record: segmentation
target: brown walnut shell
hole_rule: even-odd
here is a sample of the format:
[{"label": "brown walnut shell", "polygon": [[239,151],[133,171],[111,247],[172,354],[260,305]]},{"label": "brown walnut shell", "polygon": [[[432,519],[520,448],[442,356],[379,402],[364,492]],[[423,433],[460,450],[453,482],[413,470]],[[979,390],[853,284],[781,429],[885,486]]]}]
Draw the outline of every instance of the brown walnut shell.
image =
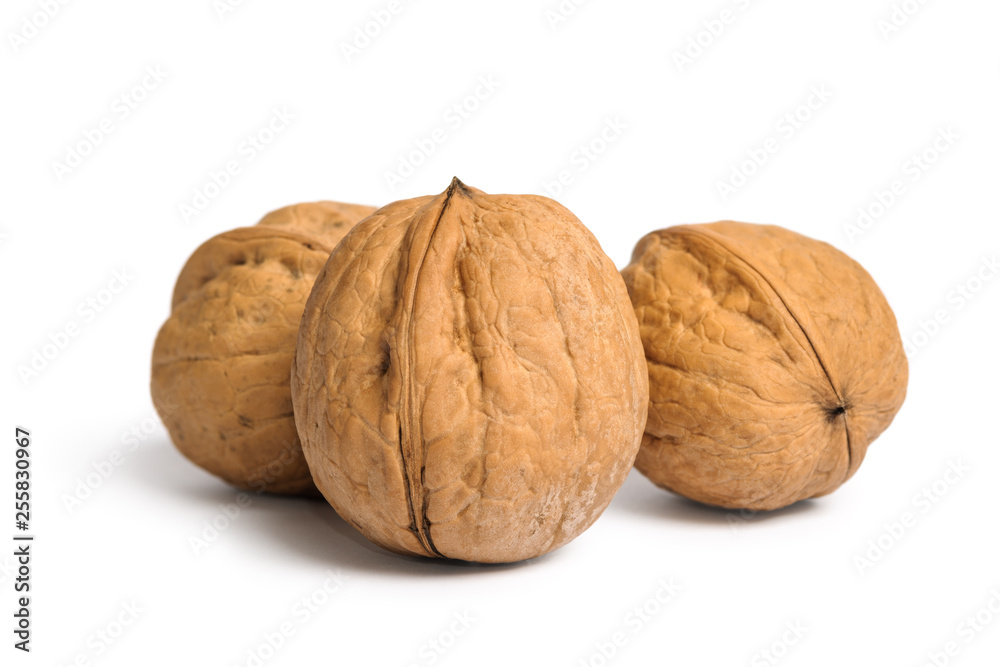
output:
[{"label": "brown walnut shell", "polygon": [[857,471],[871,442],[889,425],[906,397],[907,363],[894,314],[873,279],[859,264],[832,246],[779,227],[733,222],[678,226],[648,234],[636,245],[630,266],[622,270],[640,325],[650,376],[650,405],[645,437],[635,466],[657,485],[698,501],[728,508],[773,509],[832,492]]},{"label": "brown walnut shell", "polygon": [[357,226],[342,242],[318,278],[303,316],[292,374],[292,392],[299,435],[316,484],[338,513],[372,541],[396,553],[482,562],[512,562],[544,554],[571,541],[598,518],[628,474],[641,439],[648,396],[646,371],[636,321],[621,277],[592,234],[568,210],[544,196],[487,195],[456,180],[443,194],[392,203]]},{"label": "brown walnut shell", "polygon": [[356,222],[375,210],[370,207],[332,202],[291,205],[268,214],[256,226],[235,229],[212,238],[197,249],[181,271],[174,290],[171,314],[158,334],[153,352],[151,392],[161,418],[177,448],[194,463],[239,488],[283,494],[316,494],[295,429],[289,385],[291,363],[302,310],[314,280],[338,242]]}]

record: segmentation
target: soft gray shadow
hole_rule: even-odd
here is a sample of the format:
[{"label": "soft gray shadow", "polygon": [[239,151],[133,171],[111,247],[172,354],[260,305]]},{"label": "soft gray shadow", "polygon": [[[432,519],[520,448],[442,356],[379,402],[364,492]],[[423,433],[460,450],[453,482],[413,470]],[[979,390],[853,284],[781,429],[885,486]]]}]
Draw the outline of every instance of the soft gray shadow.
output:
[{"label": "soft gray shadow", "polygon": [[657,487],[636,470],[633,470],[607,510],[607,514],[622,513],[709,526],[731,526],[734,521],[757,524],[781,520],[787,517],[816,511],[820,506],[814,500],[804,500],[778,510],[762,511],[734,510],[705,505]]},{"label": "soft gray shadow", "polygon": [[193,497],[210,494],[213,486],[218,485],[225,489],[230,488],[186,459],[172,444],[166,437],[158,437],[142,444],[138,450],[127,455],[127,459],[119,474],[132,478],[146,489],[159,495]]},{"label": "soft gray shadow", "polygon": [[[428,576],[489,575],[531,565],[558,556],[551,554],[519,563],[503,564],[483,564],[464,561],[401,556],[384,550],[370,542],[359,532],[343,520],[323,498],[304,498],[277,496],[248,492],[252,502],[241,510],[238,529],[223,539],[247,539],[246,554],[257,550],[285,550],[293,557],[345,571],[410,576]],[[200,469],[186,459],[165,439],[144,444],[142,450],[130,455],[130,461],[119,474],[130,476],[147,492],[166,497],[163,502],[180,499],[204,505],[206,512],[233,502],[240,491]]]},{"label": "soft gray shadow", "polygon": [[435,576],[482,575],[516,569],[551,557],[547,556],[519,563],[505,564],[482,564],[463,561],[402,556],[382,549],[369,541],[358,531],[341,518],[324,499],[308,500],[261,496],[250,510],[259,509],[258,521],[261,533],[296,556],[313,562],[360,572],[414,576]]}]

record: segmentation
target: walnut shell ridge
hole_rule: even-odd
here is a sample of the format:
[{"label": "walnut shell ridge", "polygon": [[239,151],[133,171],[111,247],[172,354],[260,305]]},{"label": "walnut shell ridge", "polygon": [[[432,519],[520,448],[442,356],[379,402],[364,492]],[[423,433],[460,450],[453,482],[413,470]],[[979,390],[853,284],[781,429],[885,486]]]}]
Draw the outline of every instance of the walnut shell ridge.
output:
[{"label": "walnut shell ridge", "polygon": [[482,562],[512,562],[544,554],[569,542],[596,521],[628,474],[641,439],[648,397],[646,369],[636,323],[621,276],[589,231],[566,209],[544,196],[487,195],[456,180],[443,194],[390,203],[347,234],[317,279],[302,320],[292,374],[292,394],[299,433],[316,484],[338,513],[372,541],[396,553]]},{"label": "walnut shell ridge", "polygon": [[872,277],[856,262],[832,246],[779,227],[726,221],[673,227],[651,233],[638,242],[630,264],[622,272],[638,318],[650,375],[650,404],[646,432],[635,466],[657,485],[700,502],[723,507],[768,510],[832,492],[857,471],[871,442],[889,425],[905,399],[908,368],[895,316]]},{"label": "walnut shell ridge", "polygon": [[183,267],[174,289],[171,314],[160,330],[153,350],[151,388],[154,403],[174,444],[190,461],[235,486],[248,490],[284,494],[316,494],[295,429],[289,384],[291,364],[301,313],[315,278],[338,242],[356,222],[375,210],[371,207],[333,202],[315,202],[289,206],[270,213],[255,226],[235,229],[214,237],[199,247]]}]

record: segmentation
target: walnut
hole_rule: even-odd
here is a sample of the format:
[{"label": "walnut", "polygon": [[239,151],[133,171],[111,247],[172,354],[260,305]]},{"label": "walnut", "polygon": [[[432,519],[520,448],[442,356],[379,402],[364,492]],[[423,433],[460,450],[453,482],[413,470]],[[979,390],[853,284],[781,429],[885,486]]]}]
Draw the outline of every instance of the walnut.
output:
[{"label": "walnut", "polygon": [[859,264],[831,246],[778,227],[731,222],[674,227],[649,234],[636,245],[631,264],[622,271],[640,324],[650,375],[650,405],[645,437],[635,466],[657,485],[698,501],[728,508],[773,509],[832,492],[857,471],[871,442],[889,425],[905,398],[908,366],[894,315],[874,280]]},{"label": "walnut", "polygon": [[175,287],[171,315],[160,330],[153,351],[151,391],[160,416],[177,448],[193,462],[239,488],[285,494],[316,493],[294,427],[289,382],[290,370],[300,316],[314,279],[337,243],[356,222],[375,210],[370,207],[332,202],[317,202],[286,207],[268,214],[255,226],[236,229],[216,236],[197,249],[182,270]]},{"label": "walnut", "polygon": [[487,195],[456,180],[443,194],[397,202],[379,210],[347,235],[320,274],[305,309],[292,370],[292,392],[296,421],[315,483],[339,514],[374,542],[396,553],[482,562],[510,562],[538,556],[568,543],[598,518],[628,474],[641,439],[648,397],[647,376],[637,326],[623,281],[591,233],[568,210],[544,196]]}]

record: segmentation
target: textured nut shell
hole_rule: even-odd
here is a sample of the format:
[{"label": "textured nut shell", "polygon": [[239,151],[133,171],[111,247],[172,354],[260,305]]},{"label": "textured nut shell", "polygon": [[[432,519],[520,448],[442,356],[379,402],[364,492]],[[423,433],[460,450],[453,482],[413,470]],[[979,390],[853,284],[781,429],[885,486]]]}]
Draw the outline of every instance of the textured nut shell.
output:
[{"label": "textured nut shell", "polygon": [[340,245],[317,280],[303,318],[292,374],[292,391],[297,424],[316,484],[340,515],[376,543],[397,553],[485,562],[510,562],[537,556],[564,545],[596,521],[626,477],[641,439],[648,396],[646,370],[636,323],[622,279],[589,231],[567,210],[546,197],[485,194],[455,181],[445,194],[392,203],[356,227]]},{"label": "textured nut shell", "polygon": [[650,406],[646,432],[635,466],[656,484],[701,502],[730,508],[773,509],[832,492],[857,471],[871,442],[889,425],[905,398],[908,367],[894,315],[876,283],[859,264],[829,245],[778,227],[731,222],[671,227],[645,236],[636,246],[632,261],[623,273],[639,322],[650,373]]},{"label": "textured nut shell", "polygon": [[370,206],[330,201],[295,204],[279,209],[264,216],[256,225],[285,229],[316,238],[322,241],[332,249],[355,223],[372,214],[376,209]]},{"label": "textured nut shell", "polygon": [[154,402],[175,445],[185,456],[204,469],[241,488],[283,494],[316,493],[294,427],[289,384],[290,369],[299,321],[313,281],[344,233],[374,208],[330,202],[290,206],[268,214],[257,226],[236,229],[214,237],[197,249],[185,265],[175,285],[171,315],[161,329],[154,345],[151,388]]}]

